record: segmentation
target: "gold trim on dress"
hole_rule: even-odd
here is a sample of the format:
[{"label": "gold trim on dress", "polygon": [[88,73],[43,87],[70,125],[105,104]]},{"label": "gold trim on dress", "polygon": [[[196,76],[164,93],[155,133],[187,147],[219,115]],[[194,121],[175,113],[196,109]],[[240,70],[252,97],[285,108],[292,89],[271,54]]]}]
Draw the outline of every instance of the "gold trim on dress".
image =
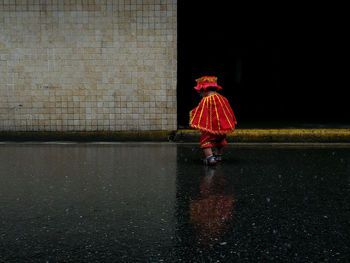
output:
[{"label": "gold trim on dress", "polygon": [[220,97],[219,96],[215,96],[217,97],[219,102],[220,102],[222,108],[227,121],[228,121],[228,122],[230,126],[232,130],[233,128],[233,126],[231,122],[228,117],[227,118],[226,112],[223,106],[223,104]]},{"label": "gold trim on dress", "polygon": [[195,80],[197,83],[202,82],[215,82],[217,81],[217,77],[203,77],[199,78]]}]

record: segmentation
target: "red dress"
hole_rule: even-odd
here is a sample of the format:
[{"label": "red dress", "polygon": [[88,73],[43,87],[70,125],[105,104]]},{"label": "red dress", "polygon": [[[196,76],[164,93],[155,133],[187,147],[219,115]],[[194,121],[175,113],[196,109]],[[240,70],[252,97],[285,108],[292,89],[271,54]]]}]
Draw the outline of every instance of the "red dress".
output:
[{"label": "red dress", "polygon": [[193,128],[198,129],[202,131],[212,133],[210,134],[222,135],[233,132],[237,123],[235,116],[232,109],[229,104],[228,100],[223,96],[218,93],[214,93],[214,94],[204,97],[201,101],[197,107],[190,111],[190,126]]}]

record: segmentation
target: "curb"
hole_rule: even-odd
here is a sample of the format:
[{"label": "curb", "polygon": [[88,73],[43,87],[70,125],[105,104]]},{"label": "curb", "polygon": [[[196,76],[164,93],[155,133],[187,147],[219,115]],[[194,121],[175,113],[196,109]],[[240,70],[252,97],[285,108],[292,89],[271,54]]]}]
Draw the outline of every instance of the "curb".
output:
[{"label": "curb", "polygon": [[[350,129],[237,129],[231,134],[227,135],[227,141],[230,142],[296,142],[328,143],[333,142],[350,142]],[[199,142],[201,132],[196,130],[178,130],[174,139],[175,141],[190,142],[194,141]]]}]

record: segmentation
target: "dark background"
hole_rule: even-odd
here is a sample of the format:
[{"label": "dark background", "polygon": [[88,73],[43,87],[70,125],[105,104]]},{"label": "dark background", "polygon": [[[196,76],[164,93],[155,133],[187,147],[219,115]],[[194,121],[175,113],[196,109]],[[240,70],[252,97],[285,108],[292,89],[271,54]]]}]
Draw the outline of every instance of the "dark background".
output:
[{"label": "dark background", "polygon": [[218,77],[218,84],[223,87],[222,94],[228,98],[238,120],[238,127],[259,126],[268,128],[275,125],[285,126],[305,124],[310,126],[322,124],[339,126],[350,123],[347,91],[349,82],[342,76],[347,75],[348,61],[346,45],[345,15],[341,14],[342,7],[293,5],[289,6],[263,5],[244,6],[237,1],[190,1],[178,0],[178,123],[180,128],[188,127],[188,112],[199,103],[200,98],[193,88],[196,84],[195,79],[205,75],[213,75]]}]

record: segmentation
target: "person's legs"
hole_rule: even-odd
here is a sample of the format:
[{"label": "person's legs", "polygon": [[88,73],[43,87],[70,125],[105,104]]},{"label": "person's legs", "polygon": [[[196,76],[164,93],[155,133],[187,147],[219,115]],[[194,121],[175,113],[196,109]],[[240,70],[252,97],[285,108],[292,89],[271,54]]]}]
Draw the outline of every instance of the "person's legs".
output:
[{"label": "person's legs", "polygon": [[213,146],[211,141],[212,137],[212,136],[210,133],[206,132],[202,132],[200,144],[202,149],[204,153],[206,158],[203,162],[207,165],[214,165],[216,164],[216,160],[213,154],[212,149]]},{"label": "person's legs", "polygon": [[223,153],[223,147],[215,147],[216,156],[217,155],[222,155]]},{"label": "person's legs", "polygon": [[215,156],[217,161],[222,161],[223,148],[227,145],[226,136],[227,135],[219,135],[215,144]]},{"label": "person's legs", "polygon": [[216,164],[217,162],[216,157],[213,155],[212,150],[212,149],[208,147],[208,148],[203,149],[204,153],[206,157],[204,161],[204,164],[210,166],[212,166]]},{"label": "person's legs", "polygon": [[221,160],[222,162],[223,148],[224,147],[215,147],[215,155],[216,161],[220,162]]},{"label": "person's legs", "polygon": [[206,158],[211,157],[209,156],[213,156],[213,153],[211,147],[206,147],[208,148],[203,148],[203,152],[204,152]]}]

